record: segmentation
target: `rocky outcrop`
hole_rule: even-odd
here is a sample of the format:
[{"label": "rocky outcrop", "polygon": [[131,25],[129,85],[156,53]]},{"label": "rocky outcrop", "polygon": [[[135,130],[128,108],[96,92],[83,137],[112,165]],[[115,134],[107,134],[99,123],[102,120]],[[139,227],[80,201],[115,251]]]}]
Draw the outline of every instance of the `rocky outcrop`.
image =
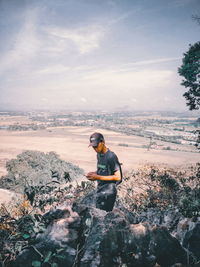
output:
[{"label": "rocky outcrop", "polygon": [[196,260],[200,261],[200,222],[196,223],[192,230],[186,232],[183,242],[183,246],[193,253],[193,255],[198,259]]},{"label": "rocky outcrop", "polygon": [[12,266],[18,267],[31,266],[46,266],[73,267],[77,266],[82,267],[106,267],[125,266],[130,267],[135,266],[140,267],[160,265],[161,266],[172,266],[179,263],[185,266],[193,266],[199,257],[200,225],[197,221],[191,230],[184,233],[183,247],[178,239],[170,234],[169,225],[173,233],[178,226],[178,217],[175,224],[175,218],[173,224],[171,219],[177,216],[170,211],[170,216],[162,212],[160,214],[154,215],[152,210],[144,214],[132,214],[122,206],[119,202],[111,212],[106,212],[94,207],[94,195],[91,193],[81,201],[73,204],[73,207],[61,207],[55,210],[51,210],[42,217],[46,226],[46,230],[43,234],[38,234],[34,244],[24,249],[17,258]]}]

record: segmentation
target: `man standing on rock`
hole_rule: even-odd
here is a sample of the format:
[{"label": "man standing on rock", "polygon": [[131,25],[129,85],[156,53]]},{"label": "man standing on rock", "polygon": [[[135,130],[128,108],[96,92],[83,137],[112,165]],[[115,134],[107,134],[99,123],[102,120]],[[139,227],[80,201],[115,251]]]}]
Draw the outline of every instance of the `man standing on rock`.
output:
[{"label": "man standing on rock", "polygon": [[97,172],[89,172],[86,176],[89,180],[93,181],[97,180],[98,184],[96,194],[96,207],[103,210],[107,211],[112,211],[115,201],[117,192],[116,185],[120,183],[122,179],[122,175],[121,168],[119,161],[115,153],[111,151],[106,147],[104,138],[102,134],[95,132],[90,137],[90,142],[89,146],[92,146],[97,153]]}]

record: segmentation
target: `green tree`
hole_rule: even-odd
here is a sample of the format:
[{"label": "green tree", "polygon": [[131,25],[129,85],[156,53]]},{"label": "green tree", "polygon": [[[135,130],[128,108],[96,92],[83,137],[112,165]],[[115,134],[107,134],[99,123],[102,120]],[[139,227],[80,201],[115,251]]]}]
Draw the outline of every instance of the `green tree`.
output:
[{"label": "green tree", "polygon": [[44,152],[28,150],[18,155],[15,159],[7,160],[6,166],[8,174],[0,179],[0,187],[15,190],[16,192],[23,193],[26,187],[30,187],[45,186],[53,181],[57,184],[64,184],[72,180],[78,179],[78,178],[83,176],[84,172],[82,169],[77,166],[65,161],[60,159],[58,155],[54,152],[50,152],[45,154]]},{"label": "green tree", "polygon": [[193,14],[192,19],[198,23],[200,26],[200,15],[194,15]]},{"label": "green tree", "polygon": [[186,104],[188,105],[190,110],[199,109],[200,107],[200,42],[197,42],[196,44],[190,45],[189,50],[185,53],[183,58],[181,67],[177,70],[180,76],[184,77],[184,80],[182,80],[181,85],[182,85],[187,88],[188,92],[187,90],[183,95],[186,99],[187,100]]}]

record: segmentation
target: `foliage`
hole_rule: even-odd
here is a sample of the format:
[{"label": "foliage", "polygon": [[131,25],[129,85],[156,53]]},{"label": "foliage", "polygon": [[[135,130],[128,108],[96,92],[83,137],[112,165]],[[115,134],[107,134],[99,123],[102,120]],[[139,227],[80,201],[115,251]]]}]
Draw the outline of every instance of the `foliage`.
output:
[{"label": "foliage", "polygon": [[192,19],[198,23],[200,26],[200,16],[198,15],[194,15],[193,14]]},{"label": "foliage", "polygon": [[[33,244],[37,234],[42,232],[46,227],[42,218],[45,211],[56,206],[60,203],[66,202],[70,203],[85,194],[93,188],[92,182],[82,182],[78,184],[75,179],[83,175],[83,170],[72,164],[61,160],[54,152],[46,153],[48,154],[36,151],[26,151],[19,155],[14,159],[7,162],[7,166],[8,174],[0,179],[1,187],[15,190],[15,191],[23,193],[22,198],[16,203],[6,206],[2,205],[0,209],[0,264],[7,267],[7,263],[14,261],[19,252],[24,248]],[[31,264],[34,266],[46,266],[47,262],[51,262],[51,266],[57,266],[53,259],[60,256],[56,251],[54,253],[46,255],[39,261],[35,261]]]},{"label": "foliage", "polygon": [[[18,155],[17,160],[11,160],[8,164],[8,175],[4,182],[5,188],[8,182],[10,188],[19,188],[25,191],[20,201],[7,206],[2,205],[0,209],[0,264],[8,267],[10,263],[14,262],[18,254],[26,247],[32,247],[39,257],[32,262],[32,266],[50,266],[57,267],[59,261],[64,257],[62,249],[48,251],[43,255],[34,247],[34,243],[39,233],[43,233],[46,229],[47,219],[44,215],[46,211],[56,207],[61,204],[65,206],[71,205],[74,201],[84,196],[94,189],[94,183],[88,181],[79,183],[74,181],[70,181],[69,177],[73,180],[76,175],[82,173],[78,167],[68,164],[63,163],[54,152],[46,154],[39,152],[28,151]],[[176,170],[160,166],[147,166],[135,171],[130,172],[124,175],[124,181],[119,187],[119,196],[124,205],[130,210],[138,213],[149,208],[153,208],[166,209],[171,207],[175,207],[185,216],[189,217],[198,215],[200,210],[200,163],[187,169]],[[65,172],[69,172],[69,176],[65,179]],[[44,173],[47,174],[41,177],[37,175]],[[34,176],[34,183],[32,180]]]},{"label": "foliage", "polygon": [[76,166],[68,162],[61,160],[55,152],[44,153],[37,151],[25,151],[17,156],[17,158],[11,160],[6,163],[8,174],[0,179],[0,187],[8,189],[12,189],[18,192],[23,193],[26,187],[33,187],[38,188],[38,190],[52,182],[61,184],[69,182],[71,179],[75,179],[83,175],[83,170]]},{"label": "foliage", "polygon": [[[14,261],[19,253],[24,249],[31,246],[39,255],[40,260],[34,261],[32,262],[32,266],[49,266],[56,267],[58,260],[61,260],[64,255],[62,255],[62,249],[58,249],[55,251],[48,251],[46,255],[41,255],[34,246],[35,239],[39,233],[43,233],[46,229],[47,218],[44,214],[46,210],[52,209],[61,203],[66,205],[71,204],[74,200],[82,197],[94,188],[93,183],[89,182],[82,182],[79,184],[77,183],[73,186],[71,182],[66,186],[59,189],[59,196],[55,197],[58,191],[58,189],[53,187],[47,188],[43,188],[43,190],[36,193],[37,197],[33,202],[32,205],[25,195],[19,202],[8,206],[2,205],[0,208],[0,265],[7,266]],[[43,195],[48,196],[48,201],[44,201]]]},{"label": "foliage", "polygon": [[128,147],[129,145],[125,143],[120,143],[117,145],[121,146]]},{"label": "foliage", "polygon": [[197,137],[195,145],[198,150],[200,151],[200,130],[196,130]]},{"label": "foliage", "polygon": [[199,109],[200,105],[200,42],[198,42],[193,45],[190,45],[189,49],[184,55],[182,62],[182,66],[178,69],[178,73],[182,76],[184,77],[184,79],[181,84],[181,85],[185,86],[188,91],[184,93],[184,97],[185,97],[187,101],[187,105],[188,105],[190,110]]},{"label": "foliage", "polygon": [[124,183],[120,187],[120,193],[121,199],[126,207],[131,210],[135,212],[139,212],[143,210],[147,210],[149,208],[154,208],[165,209],[175,207],[186,217],[191,217],[199,214],[200,210],[200,163],[197,163],[196,166],[193,166],[188,169],[176,170],[172,168],[171,169],[163,167],[163,168],[156,166],[147,166],[142,168],[137,171],[133,171],[127,174]]}]

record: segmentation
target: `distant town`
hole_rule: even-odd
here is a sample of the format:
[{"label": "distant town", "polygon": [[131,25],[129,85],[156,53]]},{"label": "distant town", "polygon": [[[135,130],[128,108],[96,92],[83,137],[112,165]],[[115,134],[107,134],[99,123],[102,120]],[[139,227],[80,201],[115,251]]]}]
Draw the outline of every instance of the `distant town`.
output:
[{"label": "distant town", "polygon": [[[197,137],[196,133],[200,125],[200,118],[190,115],[187,113],[163,112],[105,112],[43,112],[45,111],[37,112],[2,112],[0,114],[0,130],[17,131],[28,131],[32,130],[34,131],[46,129],[53,127],[64,127],[68,126],[91,127],[100,128],[117,132],[123,133],[127,135],[134,135],[149,138],[149,144],[147,145],[147,149],[156,149],[177,150],[198,152],[194,147]],[[16,118],[17,116],[26,118],[26,120],[18,122],[12,119],[8,121],[8,117],[12,118],[12,117]],[[186,145],[181,149],[175,146],[175,144]],[[157,141],[169,142],[169,145],[163,144]],[[129,146],[125,143],[121,143],[120,146]]]}]

